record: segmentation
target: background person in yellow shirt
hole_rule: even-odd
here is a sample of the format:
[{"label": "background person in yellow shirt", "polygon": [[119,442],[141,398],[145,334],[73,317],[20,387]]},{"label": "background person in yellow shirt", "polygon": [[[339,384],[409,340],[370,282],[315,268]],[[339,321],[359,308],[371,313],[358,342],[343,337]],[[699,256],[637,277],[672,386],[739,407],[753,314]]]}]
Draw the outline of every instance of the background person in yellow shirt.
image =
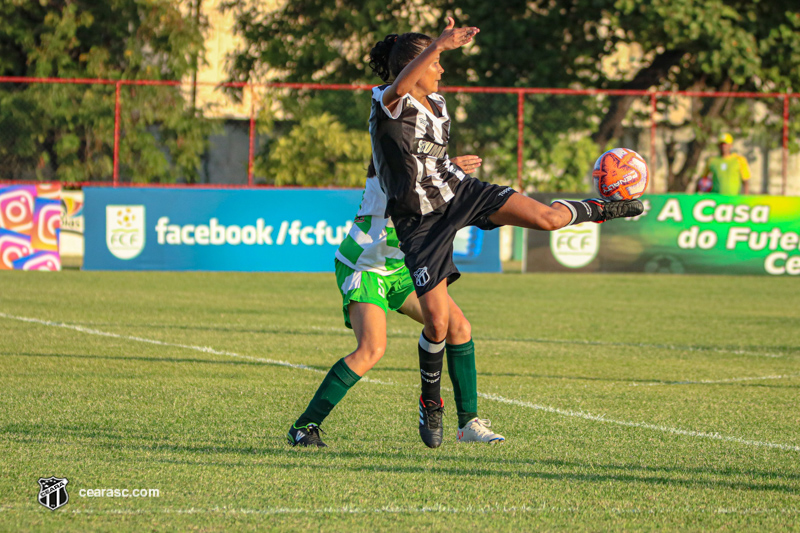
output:
[{"label": "background person in yellow shirt", "polygon": [[733,137],[728,133],[722,133],[719,137],[719,145],[720,155],[709,157],[697,186],[697,192],[709,192],[728,195],[749,194],[749,181],[751,174],[747,161],[743,156],[731,152]]}]

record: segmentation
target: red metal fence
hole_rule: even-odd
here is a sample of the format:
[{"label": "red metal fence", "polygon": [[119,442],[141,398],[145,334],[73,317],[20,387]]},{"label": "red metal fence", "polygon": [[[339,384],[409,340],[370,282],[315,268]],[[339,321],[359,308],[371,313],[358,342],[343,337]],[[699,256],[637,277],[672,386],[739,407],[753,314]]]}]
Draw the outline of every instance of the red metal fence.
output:
[{"label": "red metal fence", "polygon": [[[22,182],[36,180],[60,181],[67,186],[99,185],[122,186],[218,186],[251,187],[259,184],[256,163],[261,138],[278,139],[281,128],[259,133],[259,120],[272,104],[269,93],[285,97],[290,91],[318,95],[335,91],[368,102],[370,85],[199,83],[194,86],[178,81],[0,77],[0,96],[21,95],[23,91],[40,90],[35,102],[53,101],[53,109],[40,109],[26,100],[36,113],[26,107],[16,114],[0,115],[0,167],[5,156],[14,172],[0,168],[0,181]],[[461,139],[461,148],[481,155],[488,144],[496,155],[487,165],[521,189],[544,189],[554,184],[552,177],[570,166],[569,156],[548,157],[577,147],[590,136],[614,97],[628,97],[633,101],[613,139],[647,156],[652,174],[661,180],[659,187],[665,190],[683,165],[695,165],[682,171],[693,180],[699,171],[700,150],[690,147],[702,135],[704,157],[714,150],[717,133],[730,130],[740,144],[736,148],[750,150],[762,185],[750,191],[778,194],[800,194],[800,165],[790,163],[790,152],[796,152],[800,121],[793,120],[800,112],[800,93],[679,92],[584,89],[442,87],[440,91],[456,95],[448,105],[454,120],[454,128],[472,132]],[[169,179],[156,178],[145,183],[137,182],[137,172],[168,173],[178,165],[185,170],[197,162],[190,157],[181,162],[191,141],[195,143],[188,152],[209,149],[203,132],[192,132],[193,128],[222,118],[198,111],[196,122],[170,124],[174,118],[155,117],[151,104],[162,103],[167,107],[193,109],[187,105],[190,90],[192,101],[198,88],[232,97],[224,91],[237,91],[249,98],[249,108],[235,119],[247,128],[246,172],[237,183],[220,183],[213,174],[229,172],[224,168],[207,170],[203,183],[170,183]],[[83,111],[47,126],[47,133],[37,130],[36,117],[59,116],[59,110],[71,105]],[[57,129],[61,127],[77,131],[81,120],[96,120],[97,115],[104,118],[93,125],[92,134],[64,136]],[[125,144],[142,144],[142,137],[125,135],[134,128],[162,139],[145,148]],[[50,156],[37,158],[37,139],[25,144],[26,136],[49,139]],[[51,160],[70,153],[77,163],[62,172]],[[710,103],[719,103],[716,113],[696,115],[696,111]],[[165,135],[153,125],[166,123],[179,133]],[[12,152],[8,145],[24,145],[24,157]],[[69,86],[69,94],[56,93],[55,86]],[[17,104],[13,99],[0,102],[7,110]],[[288,124],[294,117],[290,113],[283,117]],[[238,151],[221,149],[225,156]],[[159,152],[167,162],[157,161]],[[536,140],[550,136],[546,143]],[[750,105],[736,107],[737,102]]]}]

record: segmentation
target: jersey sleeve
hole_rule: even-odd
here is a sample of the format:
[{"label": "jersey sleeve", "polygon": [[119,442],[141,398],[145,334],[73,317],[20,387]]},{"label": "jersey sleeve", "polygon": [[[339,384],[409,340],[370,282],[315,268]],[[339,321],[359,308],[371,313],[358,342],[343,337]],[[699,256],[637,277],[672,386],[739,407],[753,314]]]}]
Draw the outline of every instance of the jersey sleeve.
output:
[{"label": "jersey sleeve", "polygon": [[373,88],[372,98],[379,103],[381,109],[386,115],[388,117],[392,119],[398,119],[406,103],[408,95],[402,97],[392,113],[384,104],[383,99],[384,92],[392,85],[382,86]]},{"label": "jersey sleeve", "polygon": [[737,153],[737,157],[739,161],[740,173],[741,178],[743,181],[750,180],[751,174],[748,163],[746,158],[738,154]]}]

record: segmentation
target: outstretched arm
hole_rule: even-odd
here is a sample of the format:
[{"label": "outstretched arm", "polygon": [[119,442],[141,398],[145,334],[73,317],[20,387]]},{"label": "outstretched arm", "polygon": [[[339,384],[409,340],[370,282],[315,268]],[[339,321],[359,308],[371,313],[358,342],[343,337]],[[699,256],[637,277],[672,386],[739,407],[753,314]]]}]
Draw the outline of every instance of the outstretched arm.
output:
[{"label": "outstretched arm", "polygon": [[383,93],[383,104],[392,112],[402,97],[408,94],[432,63],[438,60],[439,56],[443,51],[455,49],[471,42],[473,37],[480,31],[477,27],[454,28],[454,21],[452,17],[447,17],[447,25],[440,36],[418,56],[407,65],[400,73],[389,88]]}]

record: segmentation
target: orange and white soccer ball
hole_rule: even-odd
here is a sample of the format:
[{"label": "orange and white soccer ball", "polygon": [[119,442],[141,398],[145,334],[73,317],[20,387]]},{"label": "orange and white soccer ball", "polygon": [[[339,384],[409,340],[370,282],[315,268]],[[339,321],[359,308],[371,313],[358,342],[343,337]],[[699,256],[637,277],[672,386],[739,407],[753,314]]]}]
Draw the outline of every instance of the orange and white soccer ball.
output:
[{"label": "orange and white soccer ball", "polygon": [[645,160],[635,151],[624,148],[615,148],[602,154],[595,163],[592,175],[595,188],[603,199],[614,201],[628,200],[638,198],[645,192],[649,178],[649,171]]}]

